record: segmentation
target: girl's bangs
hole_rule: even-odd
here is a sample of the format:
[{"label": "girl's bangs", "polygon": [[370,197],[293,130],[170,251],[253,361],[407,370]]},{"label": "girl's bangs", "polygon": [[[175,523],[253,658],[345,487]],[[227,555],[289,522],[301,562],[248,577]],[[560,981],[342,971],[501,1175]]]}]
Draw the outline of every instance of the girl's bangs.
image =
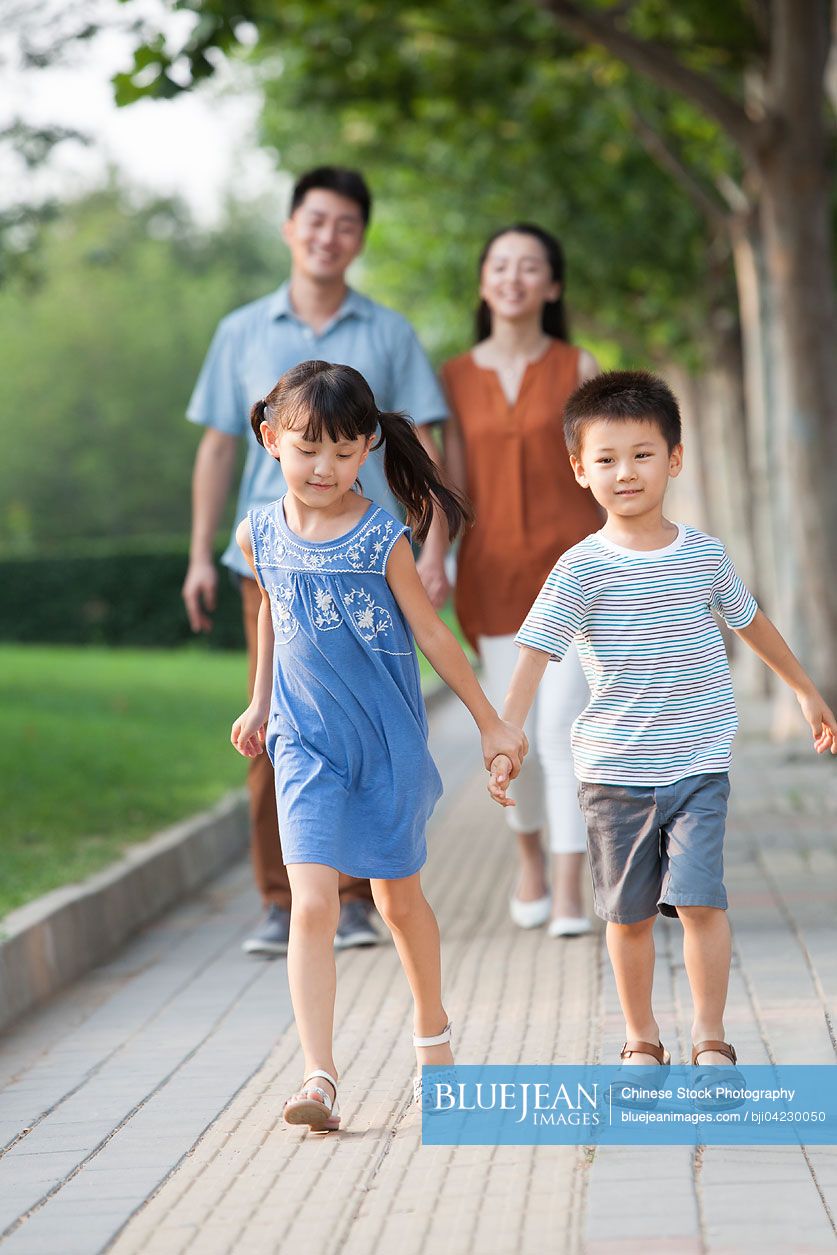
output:
[{"label": "girl's bangs", "polygon": [[295,406],[291,411],[286,410],[283,416],[283,426],[288,430],[300,433],[303,439],[313,443],[320,442],[325,437],[336,443],[342,441],[353,441],[363,434],[351,420],[351,415],[344,412],[338,413],[328,410],[315,409],[304,405]]}]

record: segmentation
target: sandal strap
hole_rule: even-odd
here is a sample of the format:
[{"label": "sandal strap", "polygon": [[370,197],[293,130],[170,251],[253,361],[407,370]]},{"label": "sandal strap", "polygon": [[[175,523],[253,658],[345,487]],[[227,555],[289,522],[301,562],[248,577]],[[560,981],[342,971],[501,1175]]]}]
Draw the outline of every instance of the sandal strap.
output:
[{"label": "sandal strap", "polygon": [[413,1034],[413,1040],[414,1046],[420,1048],[427,1047],[449,1043],[451,1039],[452,1025],[449,1021],[445,1028],[440,1034],[433,1036],[421,1037]]},{"label": "sandal strap", "polygon": [[321,1096],[323,1105],[331,1112],[335,1101],[328,1092],[318,1086],[304,1083],[299,1092],[308,1095],[317,1095]]},{"label": "sandal strap", "polygon": [[[331,1111],[336,1103],[337,1095],[337,1081],[327,1072],[323,1070],[313,1070],[305,1076],[301,1088],[299,1092],[311,1092],[319,1094],[323,1096],[324,1104]],[[326,1080],[334,1087],[334,1098],[330,1094],[321,1087],[307,1084],[317,1076]]]},{"label": "sandal strap", "polygon": [[639,1040],[632,1040],[625,1043],[620,1053],[620,1058],[628,1059],[633,1053],[641,1053],[651,1055],[662,1066],[665,1062],[665,1050],[661,1043],[655,1044]]},{"label": "sandal strap", "polygon": [[699,1054],[708,1051],[714,1051],[722,1054],[730,1060],[734,1066],[737,1062],[737,1055],[733,1046],[729,1043],[717,1040],[705,1040],[692,1045],[692,1055],[691,1060],[692,1066],[697,1066],[697,1058]]},{"label": "sandal strap", "polygon": [[323,1070],[313,1070],[307,1074],[304,1078],[303,1084],[316,1077],[320,1077],[330,1082],[336,1093],[337,1087],[337,1081],[327,1072]]}]

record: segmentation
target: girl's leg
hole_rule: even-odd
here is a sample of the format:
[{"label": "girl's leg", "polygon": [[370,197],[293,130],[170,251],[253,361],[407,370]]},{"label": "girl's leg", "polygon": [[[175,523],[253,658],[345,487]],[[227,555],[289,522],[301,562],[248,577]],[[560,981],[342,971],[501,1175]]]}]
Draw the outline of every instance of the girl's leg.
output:
[{"label": "girl's leg", "polygon": [[[417,1036],[436,1036],[442,1032],[448,1021],[441,997],[441,962],[439,930],[435,916],[422,891],[419,875],[396,880],[371,880],[372,892],[378,910],[391,932],[414,998],[414,1031]],[[448,1064],[453,1062],[450,1044],[416,1048],[417,1064]]]},{"label": "girl's leg", "polygon": [[574,646],[561,663],[551,663],[544,674],[538,694],[537,721],[537,742],[543,769],[553,874],[553,918],[580,918],[584,916],[582,884],[587,849],[586,828],[579,805],[570,744],[571,726],[589,701],[589,689]]},{"label": "girl's leg", "polygon": [[[614,973],[620,1005],[625,1018],[626,1040],[639,1040],[657,1044],[659,1040],[659,1028],[653,1013],[651,1003],[655,957],[653,929],[656,916],[626,926],[608,921],[606,931],[607,945]],[[658,1062],[651,1055],[635,1053],[626,1063],[653,1066]]]},{"label": "girl's leg", "polygon": [[[525,729],[529,742],[529,751],[521,773],[510,787],[509,794],[517,804],[504,812],[508,825],[517,834],[518,871],[513,896],[522,903],[542,900],[549,892],[541,834],[543,823],[543,778],[536,740],[536,712],[540,698],[536,698],[533,710],[526,722]],[[519,652],[511,636],[480,637],[478,641],[483,668],[481,682],[490,702],[501,714],[509,684]]]},{"label": "girl's leg", "polygon": [[[697,906],[678,906],[677,910],[684,929],[683,948],[684,962],[693,1000],[694,1018],[692,1029],[692,1041],[725,1040],[723,1018],[727,997],[731,956],[731,935],[726,911],[718,908]],[[729,1059],[718,1052],[706,1051],[700,1055],[700,1065],[716,1063],[729,1066]]]},{"label": "girl's leg", "polygon": [[[290,992],[305,1063],[305,1074],[315,1069],[322,1069],[337,1077],[333,1056],[333,1029],[336,986],[336,969],[333,943],[339,914],[338,871],[323,864],[287,864],[292,896],[290,931],[287,961]],[[328,1082],[318,1077],[316,1084],[330,1089]]]}]

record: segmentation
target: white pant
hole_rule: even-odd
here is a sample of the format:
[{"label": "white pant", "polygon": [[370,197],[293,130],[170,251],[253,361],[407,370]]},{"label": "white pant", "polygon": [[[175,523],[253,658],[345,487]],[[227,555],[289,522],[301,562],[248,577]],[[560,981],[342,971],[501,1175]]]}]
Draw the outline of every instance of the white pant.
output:
[{"label": "white pant", "polygon": [[[553,853],[580,853],[586,851],[586,829],[579,807],[570,747],[570,730],[573,722],[588,703],[590,692],[574,646],[560,663],[549,662],[525,727],[529,743],[529,751],[520,775],[510,787],[509,793],[517,805],[504,811],[509,825],[516,832],[534,832],[548,824],[550,848]],[[490,701],[500,713],[519,653],[512,636],[478,637],[479,650],[483,664],[482,685]]]}]

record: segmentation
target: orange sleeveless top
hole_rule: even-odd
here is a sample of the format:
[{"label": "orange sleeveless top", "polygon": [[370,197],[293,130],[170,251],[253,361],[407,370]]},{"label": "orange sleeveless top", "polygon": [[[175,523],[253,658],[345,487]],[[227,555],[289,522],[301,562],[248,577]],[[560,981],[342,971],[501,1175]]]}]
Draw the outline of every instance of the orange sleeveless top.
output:
[{"label": "orange sleeveless top", "polygon": [[542,356],[527,366],[516,401],[510,405],[495,371],[478,366],[469,352],[445,362],[440,373],[464,442],[468,493],[475,508],[476,522],[463,538],[458,554],[455,608],[464,634],[475,649],[477,637],[516,634],[559,555],[601,526],[601,517],[592,495],[575,483],[561,427],[564,404],[578,383],[579,349],[555,339]]}]

